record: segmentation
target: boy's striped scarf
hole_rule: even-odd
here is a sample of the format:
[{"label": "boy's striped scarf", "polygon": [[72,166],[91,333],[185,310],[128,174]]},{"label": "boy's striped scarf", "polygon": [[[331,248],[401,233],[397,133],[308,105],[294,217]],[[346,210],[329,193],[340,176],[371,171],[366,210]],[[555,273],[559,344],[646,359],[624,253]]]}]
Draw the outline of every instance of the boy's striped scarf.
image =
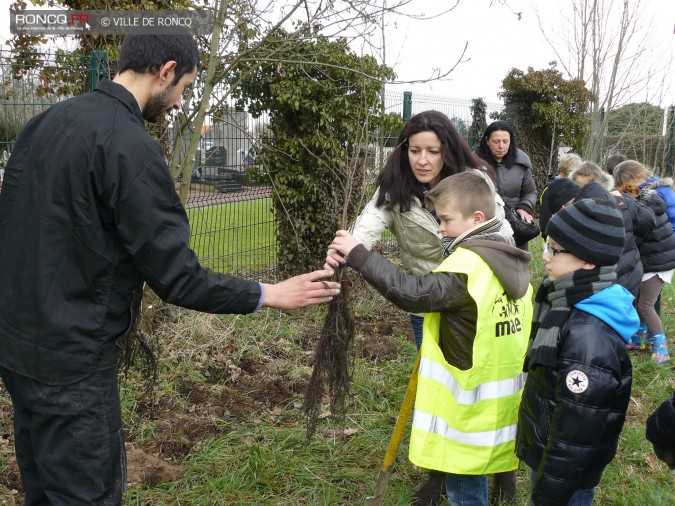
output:
[{"label": "boy's striped scarf", "polygon": [[561,329],[569,317],[570,312],[573,305],[588,298],[613,284],[616,279],[616,265],[598,267],[591,270],[580,269],[553,281],[545,277],[535,296],[533,320],[529,344],[524,366],[526,373],[533,365],[555,366],[557,357],[558,343]]},{"label": "boy's striped scarf", "polygon": [[499,232],[503,222],[498,217],[494,217],[479,224],[456,237],[442,237],[443,251],[444,258],[450,255],[462,242],[477,239],[491,240],[508,244],[513,245],[513,243],[509,242],[510,238],[502,236]]}]

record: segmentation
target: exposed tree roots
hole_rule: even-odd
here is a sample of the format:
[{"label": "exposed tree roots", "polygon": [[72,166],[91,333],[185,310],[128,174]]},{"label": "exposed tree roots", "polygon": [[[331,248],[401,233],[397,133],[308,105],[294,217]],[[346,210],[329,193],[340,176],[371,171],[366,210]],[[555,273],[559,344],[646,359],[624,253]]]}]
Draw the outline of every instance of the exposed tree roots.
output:
[{"label": "exposed tree roots", "polygon": [[132,367],[138,371],[145,383],[146,391],[150,391],[156,383],[158,378],[158,361],[160,348],[159,335],[156,329],[159,320],[163,318],[166,306],[149,288],[144,290],[144,296],[141,310],[135,322],[132,322],[133,330],[119,342],[118,372],[127,378]]},{"label": "exposed tree roots", "polygon": [[337,423],[342,424],[345,418],[346,402],[350,389],[353,367],[353,360],[350,354],[350,345],[354,337],[354,316],[349,304],[349,295],[351,283],[344,271],[340,271],[337,278],[341,283],[341,293],[330,302],[319,340],[315,349],[313,370],[305,396],[303,408],[306,420],[308,442],[315,433],[317,423],[321,410],[321,406],[327,387],[330,401],[330,410]]}]

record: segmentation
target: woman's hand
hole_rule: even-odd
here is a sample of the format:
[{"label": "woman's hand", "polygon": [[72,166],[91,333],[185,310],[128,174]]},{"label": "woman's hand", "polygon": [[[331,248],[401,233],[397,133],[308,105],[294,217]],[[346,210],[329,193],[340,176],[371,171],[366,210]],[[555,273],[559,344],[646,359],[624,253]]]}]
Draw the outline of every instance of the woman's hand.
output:
[{"label": "woman's hand", "polygon": [[524,210],[520,208],[516,210],[522,219],[527,222],[530,223],[534,220],[531,214]]}]

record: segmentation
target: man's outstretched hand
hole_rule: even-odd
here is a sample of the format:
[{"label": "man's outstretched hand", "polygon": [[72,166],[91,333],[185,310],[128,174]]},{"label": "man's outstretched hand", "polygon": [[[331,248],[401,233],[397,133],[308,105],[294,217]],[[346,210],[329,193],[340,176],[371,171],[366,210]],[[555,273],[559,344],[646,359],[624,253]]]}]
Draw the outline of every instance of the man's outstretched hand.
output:
[{"label": "man's outstretched hand", "polygon": [[279,283],[264,285],[265,293],[263,306],[281,309],[296,309],[331,301],[333,297],[340,293],[340,283],[323,280],[333,275],[333,271],[324,269],[292,277]]}]

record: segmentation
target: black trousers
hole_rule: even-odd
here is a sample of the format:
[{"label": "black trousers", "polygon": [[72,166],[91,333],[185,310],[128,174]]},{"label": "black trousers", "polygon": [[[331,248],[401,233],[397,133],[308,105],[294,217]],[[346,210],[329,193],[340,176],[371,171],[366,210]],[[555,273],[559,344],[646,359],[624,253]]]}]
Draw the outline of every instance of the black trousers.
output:
[{"label": "black trousers", "polygon": [[14,428],[16,456],[26,495],[25,506],[64,506],[97,505],[116,506],[121,504],[122,494],[126,487],[126,462],[122,429],[119,393],[115,369],[100,370],[74,384],[53,386],[22,376],[0,367],[0,375],[12,399],[14,411]]}]

